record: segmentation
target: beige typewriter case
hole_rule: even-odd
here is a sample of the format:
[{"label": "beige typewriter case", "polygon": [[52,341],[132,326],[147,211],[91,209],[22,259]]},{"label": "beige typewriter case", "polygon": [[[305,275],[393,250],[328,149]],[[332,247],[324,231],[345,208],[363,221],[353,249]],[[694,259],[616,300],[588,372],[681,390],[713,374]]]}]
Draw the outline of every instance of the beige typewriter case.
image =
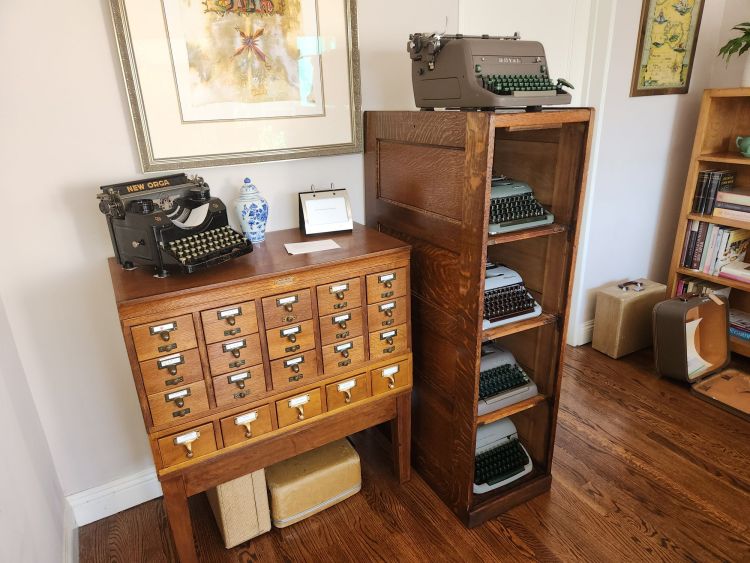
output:
[{"label": "beige typewriter case", "polygon": [[639,279],[604,288],[597,293],[592,347],[597,350],[615,359],[652,345],[652,312],[655,305],[666,298],[666,285],[644,279]]}]

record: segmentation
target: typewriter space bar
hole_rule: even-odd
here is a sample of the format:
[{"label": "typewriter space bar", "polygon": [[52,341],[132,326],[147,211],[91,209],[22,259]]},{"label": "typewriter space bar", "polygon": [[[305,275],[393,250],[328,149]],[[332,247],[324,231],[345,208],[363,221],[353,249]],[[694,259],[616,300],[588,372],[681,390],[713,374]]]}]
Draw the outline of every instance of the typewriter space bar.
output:
[{"label": "typewriter space bar", "polygon": [[525,91],[513,90],[513,97],[539,97],[554,96],[558,93],[556,90],[540,91]]},{"label": "typewriter space bar", "polygon": [[500,482],[505,480],[520,473],[524,470],[525,466],[520,466],[495,476],[494,478],[488,480],[487,483],[489,485],[493,485]]}]

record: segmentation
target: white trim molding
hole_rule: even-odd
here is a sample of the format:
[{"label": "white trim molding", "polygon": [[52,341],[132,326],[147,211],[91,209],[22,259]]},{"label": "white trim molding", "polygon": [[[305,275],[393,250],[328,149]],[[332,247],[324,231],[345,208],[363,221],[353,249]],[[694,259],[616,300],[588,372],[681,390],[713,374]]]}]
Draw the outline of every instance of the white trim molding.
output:
[{"label": "white trim molding", "polygon": [[72,507],[66,499],[64,502],[63,525],[63,550],[62,559],[63,563],[78,563],[79,559],[78,527],[75,521],[75,516]]},{"label": "white trim molding", "polygon": [[153,467],[134,474],[66,497],[75,518],[75,525],[80,527],[156,498],[162,496],[162,490]]},{"label": "white trim molding", "polygon": [[572,338],[569,338],[569,344],[573,346],[581,346],[589,343],[593,340],[594,320],[591,320],[575,325]]}]

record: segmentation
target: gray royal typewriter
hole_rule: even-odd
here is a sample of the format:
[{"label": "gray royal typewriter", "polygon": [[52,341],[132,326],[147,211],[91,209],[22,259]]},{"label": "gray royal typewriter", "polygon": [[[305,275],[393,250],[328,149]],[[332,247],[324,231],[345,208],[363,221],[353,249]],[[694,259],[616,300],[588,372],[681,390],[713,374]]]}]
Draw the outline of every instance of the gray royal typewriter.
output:
[{"label": "gray royal typewriter", "polygon": [[550,77],[544,49],[541,43],[533,41],[521,41],[519,35],[504,37],[449,35],[415,33],[411,35],[407,46],[412,62],[412,79],[416,106],[425,109],[443,108],[466,109],[490,109],[516,107],[525,107],[530,111],[539,111],[543,105],[570,104],[571,96],[564,88],[572,88],[571,84],[563,79],[553,81]]}]

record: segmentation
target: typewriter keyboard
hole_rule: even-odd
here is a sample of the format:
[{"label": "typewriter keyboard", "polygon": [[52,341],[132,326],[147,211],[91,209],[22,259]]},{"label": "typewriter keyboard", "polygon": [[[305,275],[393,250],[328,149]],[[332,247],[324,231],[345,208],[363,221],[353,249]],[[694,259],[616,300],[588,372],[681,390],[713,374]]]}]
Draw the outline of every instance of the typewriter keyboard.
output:
[{"label": "typewriter keyboard", "polygon": [[557,93],[557,86],[547,77],[543,75],[530,74],[522,75],[506,74],[501,75],[497,74],[495,75],[484,75],[480,76],[481,82],[483,87],[493,93],[499,95],[512,95],[516,92],[522,93],[526,96],[533,95],[537,91],[542,95],[553,95]]},{"label": "typewriter keyboard", "polygon": [[235,250],[243,250],[251,245],[245,237],[228,226],[224,226],[219,228],[206,231],[179,239],[168,243],[168,252],[184,266],[208,263],[215,259],[227,257]]},{"label": "typewriter keyboard", "polygon": [[531,297],[523,284],[515,284],[484,291],[484,318],[493,323],[508,318],[528,313],[533,312],[536,304],[533,298]]},{"label": "typewriter keyboard", "polygon": [[524,471],[525,466],[531,461],[516,437],[509,441],[497,447],[482,452],[475,457],[475,472],[474,483],[478,485],[485,484],[492,485],[507,479]]},{"label": "typewriter keyboard", "polygon": [[531,192],[523,194],[499,198],[494,198],[490,200],[490,224],[496,224],[501,226],[514,225],[533,222],[546,216],[546,212],[540,203],[536,200]]},{"label": "typewriter keyboard", "polygon": [[499,394],[528,384],[530,380],[526,373],[516,364],[504,364],[480,373],[479,392],[479,399],[482,400]]}]

